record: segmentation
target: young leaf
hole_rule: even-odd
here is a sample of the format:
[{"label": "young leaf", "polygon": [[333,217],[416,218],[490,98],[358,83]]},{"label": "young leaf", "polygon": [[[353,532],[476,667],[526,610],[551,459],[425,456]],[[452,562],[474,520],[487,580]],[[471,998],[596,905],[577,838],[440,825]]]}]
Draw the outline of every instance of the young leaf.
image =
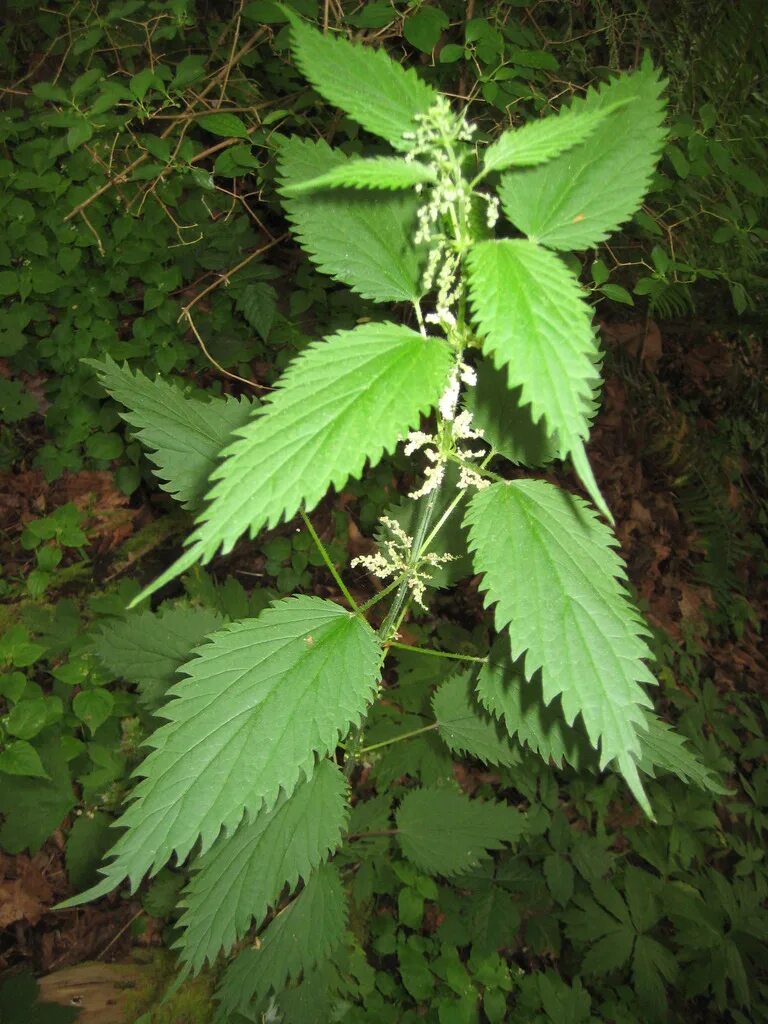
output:
[{"label": "young leaf", "polygon": [[417,184],[429,183],[435,180],[435,171],[425,164],[391,157],[378,157],[370,159],[349,159],[328,171],[312,179],[282,188],[283,194],[290,196],[328,188],[383,189],[390,190],[411,189]]},{"label": "young leaf", "polygon": [[521,239],[480,242],[471,249],[468,258],[470,293],[474,318],[483,337],[483,350],[492,355],[497,369],[506,368],[509,389],[520,388],[521,404],[531,406],[531,420],[535,425],[544,417],[547,437],[558,435],[562,457],[572,453],[575,469],[598,506],[610,516],[595,483],[584,452],[583,441],[588,437],[595,367],[600,357],[592,323],[592,311],[583,298],[577,281],[559,258],[533,242]]},{"label": "young leaf", "polygon": [[512,166],[523,167],[541,164],[587,140],[607,116],[631,100],[626,99],[621,102],[600,109],[585,111],[578,107],[564,109],[557,115],[531,121],[514,130],[505,131],[484,153],[484,172],[500,171]]},{"label": "young leaf", "polygon": [[468,255],[470,293],[474,318],[483,335],[483,349],[492,355],[497,368],[507,367],[508,388],[522,388],[521,403],[531,405],[532,419],[536,424],[544,417],[549,437],[556,432],[563,438],[563,447],[589,435],[585,411],[591,396],[591,383],[599,354],[591,322],[592,311],[583,298],[577,281],[559,258],[534,243],[521,239],[479,242]]},{"label": "young leaf", "polygon": [[300,894],[276,916],[261,935],[258,949],[251,946],[242,951],[226,971],[217,993],[219,1004],[214,1020],[215,1024],[223,1024],[232,1020],[236,1012],[246,1013],[251,1009],[257,1009],[271,992],[279,992],[291,980],[310,970],[332,953],[344,937],[347,915],[345,896],[336,868],[326,863],[314,874]]},{"label": "young leaf", "polygon": [[601,768],[615,758],[638,800],[648,808],[636,770],[642,747],[636,730],[647,727],[643,709],[651,704],[640,684],[656,682],[643,661],[652,656],[643,638],[649,631],[626,596],[624,565],[614,550],[617,540],[584,502],[543,481],[522,480],[507,484],[494,484],[473,496],[467,514],[476,571],[483,574],[487,605],[494,605],[497,630],[509,627],[511,658],[518,659],[525,651],[524,670],[528,680],[541,669],[544,700],[548,704],[559,694],[567,723],[571,724],[580,713],[593,747],[600,747]]},{"label": "young leaf", "polygon": [[282,794],[273,808],[241,823],[234,835],[220,836],[213,846],[194,866],[195,871],[181,903],[186,909],[178,924],[185,930],[177,945],[181,950],[180,957],[195,971],[201,970],[207,958],[212,964],[222,947],[226,953],[246,932],[253,921],[260,922],[277,900],[286,883],[293,890],[300,879],[307,881],[312,871],[338,846],[347,816],[346,783],[341,772],[331,761],[323,760],[309,779],[299,784],[291,795]]},{"label": "young leaf", "polygon": [[177,671],[209,634],[214,632],[222,625],[222,616],[211,608],[163,605],[158,612],[147,611],[127,615],[125,619],[105,623],[94,636],[93,645],[97,657],[115,675],[138,685],[140,702],[153,711],[164,702],[167,690],[178,679]]},{"label": "young leaf", "polygon": [[590,745],[581,722],[577,721],[569,726],[564,719],[559,697],[545,705],[540,674],[536,673],[529,681],[525,678],[521,665],[512,661],[510,654],[508,636],[498,637],[490,651],[487,664],[482,666],[477,679],[476,690],[479,701],[488,711],[503,722],[510,735],[539,755],[547,762],[551,760],[561,767],[564,761],[581,770],[597,767],[597,755]]},{"label": "young leaf", "polygon": [[526,816],[502,802],[486,802],[470,799],[453,789],[443,788],[422,788],[409,791],[403,798],[396,814],[397,839],[405,856],[421,869],[430,874],[453,875],[471,868],[487,856],[487,851],[502,848],[505,843],[514,843],[524,834],[526,827]]},{"label": "young leaf", "polygon": [[575,99],[569,111],[575,118],[613,109],[597,126],[586,142],[544,165],[527,170],[505,174],[498,189],[505,214],[530,239],[554,249],[587,249],[606,239],[638,209],[647,190],[666,134],[662,126],[665,106],[660,98],[664,83],[648,61],[639,71],[618,78],[596,90],[590,89],[585,99]]},{"label": "young leaf", "polygon": [[331,149],[324,141],[301,140],[294,137],[281,144],[278,154],[278,180],[286,197],[283,204],[297,240],[322,272],[346,284],[363,297],[378,302],[416,301],[422,294],[421,254],[413,244],[418,198],[415,194],[362,194],[353,190],[326,191],[308,196],[290,196],[289,191],[330,173],[343,173],[354,161],[338,150]]},{"label": "young leaf", "polygon": [[155,589],[200,558],[210,559],[220,546],[228,553],[244,531],[254,536],[263,528],[295,514],[302,503],[311,510],[332,485],[339,491],[350,476],[359,477],[367,458],[373,466],[440,400],[452,361],[446,342],[426,338],[403,326],[369,323],[309,346],[290,366],[250,423],[239,431],[240,438],[225,451],[225,460],[212,476],[217,482],[209,494],[211,503],[200,518],[198,528],[189,539],[190,549],[151,586]]},{"label": "young leaf", "polygon": [[132,372],[127,365],[121,367],[108,356],[102,360],[83,360],[96,369],[100,383],[111,396],[128,409],[121,416],[135,431],[135,435],[148,451],[148,457],[155,466],[162,487],[186,508],[195,508],[199,506],[206,491],[208,478],[221,452],[232,439],[233,431],[247,422],[255,405],[247,399],[208,398],[199,390],[189,397],[161,378],[151,380],[139,371]]},{"label": "young leaf", "polygon": [[424,114],[437,100],[438,94],[411,69],[406,70],[383,51],[351,43],[344,39],[322,34],[301,22],[294,14],[290,14],[292,49],[297,66],[317,91],[330,103],[340,108],[367,130],[387,140],[395,149],[406,150],[412,146],[412,140],[403,137],[415,130],[417,115]]},{"label": "young leaf", "polygon": [[451,750],[461,755],[470,755],[488,764],[511,766],[521,763],[520,750],[509,738],[494,719],[473,699],[473,672],[464,672],[445,681],[434,694],[432,704],[440,736]]},{"label": "young leaf", "polygon": [[109,854],[115,860],[102,870],[106,878],[92,890],[68,902],[74,906],[109,891],[127,876],[134,889],[148,870],[154,873],[175,853],[181,862],[200,838],[202,855],[208,850],[222,829],[233,832],[246,812],[251,817],[273,808],[282,790],[287,794],[314,771],[315,755],[325,757],[351,725],[357,722],[376,691],[382,651],[370,626],[331,601],[299,596],[273,605],[256,618],[231,624],[212,636],[181,670],[189,677],[168,691],[173,698],[161,714],[169,720],[146,741],[153,750],[138,769],[143,778],[132,794],[132,803],[116,824],[126,829]]}]

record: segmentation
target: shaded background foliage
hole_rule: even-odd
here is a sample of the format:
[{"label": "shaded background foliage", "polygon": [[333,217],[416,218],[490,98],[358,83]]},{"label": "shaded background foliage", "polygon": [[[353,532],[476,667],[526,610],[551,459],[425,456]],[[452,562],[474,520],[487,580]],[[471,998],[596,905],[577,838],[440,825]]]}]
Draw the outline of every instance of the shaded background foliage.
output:
[{"label": "shaded background foliage", "polygon": [[[671,133],[646,205],[614,242],[579,256],[578,269],[603,324],[609,377],[592,449],[602,487],[617,517],[634,584],[654,626],[664,708],[709,766],[724,773],[732,795],[717,799],[663,779],[652,787],[660,823],[652,827],[626,808],[617,781],[550,772],[525,753],[520,764],[490,772],[476,762],[454,760],[429,737],[391,746],[360,781],[353,833],[386,829],[390,803],[413,779],[428,784],[452,772],[471,794],[503,793],[527,810],[528,836],[516,850],[449,884],[419,873],[382,837],[361,841],[362,863],[350,873],[353,927],[343,953],[285,999],[286,1020],[314,1020],[327,994],[341,1020],[536,1021],[646,1020],[757,1021],[767,1019],[764,839],[768,793],[765,730],[764,590],[768,432],[764,345],[766,264],[766,29],[760,0],[684,2],[361,3],[296,0],[291,6],[326,28],[377,44],[462,101],[487,137],[545,111],[650,52],[669,77]],[[0,825],[5,968],[28,964],[37,971],[137,945],[171,946],[183,870],[165,870],[136,901],[113,899],[69,917],[46,913],[56,899],[91,882],[159,696],[209,623],[258,612],[272,598],[298,589],[334,595],[307,533],[291,525],[189,577],[154,612],[144,609],[145,660],[100,649],[98,638],[125,622],[125,606],[188,524],[159,488],[150,464],[86,359],[106,356],[180,388],[252,396],[249,380],[268,385],[311,339],[371,315],[370,305],[319,275],[291,241],[274,189],[276,138],[293,133],[361,151],[359,128],[320,102],[289,62],[284,17],[271,3],[12,3],[0,31],[0,56],[5,76],[0,113],[0,396],[4,580]],[[396,461],[401,477],[381,469],[322,508],[323,534],[338,560],[367,549],[363,537],[408,480],[408,466]],[[403,656],[370,742],[417,724],[440,674]],[[409,627],[411,638],[485,649],[472,582]]]}]

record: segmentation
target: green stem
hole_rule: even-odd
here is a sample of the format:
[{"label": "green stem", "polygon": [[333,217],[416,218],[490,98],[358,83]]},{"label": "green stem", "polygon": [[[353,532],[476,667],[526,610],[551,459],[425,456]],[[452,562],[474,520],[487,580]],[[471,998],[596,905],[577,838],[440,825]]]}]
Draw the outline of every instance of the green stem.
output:
[{"label": "green stem", "polygon": [[435,730],[438,726],[438,722],[433,722],[428,725],[400,735],[389,740],[382,741],[359,749],[357,753],[361,755],[405,740],[424,733]]},{"label": "green stem", "polygon": [[488,659],[484,657],[465,655],[457,653],[428,649],[392,641],[388,645],[388,647],[437,657],[455,660],[486,664]]},{"label": "green stem", "polygon": [[457,506],[466,495],[466,491],[460,491],[450,504],[424,541],[419,553],[420,557],[424,555],[437,535]]},{"label": "green stem", "polygon": [[474,464],[465,460],[453,453],[448,453],[447,458],[461,466],[476,473],[480,476],[484,477],[494,482],[505,483],[510,482],[497,474],[485,468],[483,464]]},{"label": "green stem", "polygon": [[383,589],[358,608],[360,613],[364,613],[387,596],[401,584],[408,576],[408,574],[401,574]]},{"label": "green stem", "polygon": [[[414,536],[409,563],[410,567],[416,564],[435,506],[441,487],[436,487],[427,497],[426,501],[420,510]],[[408,595],[408,576],[400,583],[391,607],[379,631],[380,638],[387,641],[392,634],[392,628]]]},{"label": "green stem", "polygon": [[312,538],[323,560],[333,577],[336,583],[346,600],[356,613],[360,613],[360,608],[341,578],[337,570],[331,560],[326,549],[315,530],[311,522],[303,510],[300,510],[300,515]]}]

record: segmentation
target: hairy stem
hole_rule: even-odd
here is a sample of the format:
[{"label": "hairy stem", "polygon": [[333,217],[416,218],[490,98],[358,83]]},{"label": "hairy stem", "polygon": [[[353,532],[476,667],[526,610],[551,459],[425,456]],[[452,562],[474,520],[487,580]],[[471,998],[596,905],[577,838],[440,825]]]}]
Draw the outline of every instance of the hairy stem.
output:
[{"label": "hairy stem", "polygon": [[346,600],[355,612],[359,613],[360,609],[332,562],[326,549],[315,530],[310,520],[302,509],[300,515],[312,538],[322,558]]},{"label": "hairy stem", "polygon": [[364,754],[414,737],[430,731],[434,731],[438,726],[437,721],[430,724],[397,736],[391,739],[387,740],[361,748],[356,752],[359,754]]},{"label": "hairy stem", "polygon": [[431,656],[455,660],[486,664],[488,659],[484,657],[475,656],[424,648],[407,644],[391,641],[388,646],[399,650],[410,651],[421,654]]},{"label": "hairy stem", "polygon": [[[437,487],[427,495],[427,500],[420,509],[411,550],[410,565],[414,566],[418,559],[434,510],[441,487]],[[379,636],[385,641],[389,640],[393,634],[392,628],[403,606],[408,595],[408,576],[400,584],[388,613],[379,631]]]}]

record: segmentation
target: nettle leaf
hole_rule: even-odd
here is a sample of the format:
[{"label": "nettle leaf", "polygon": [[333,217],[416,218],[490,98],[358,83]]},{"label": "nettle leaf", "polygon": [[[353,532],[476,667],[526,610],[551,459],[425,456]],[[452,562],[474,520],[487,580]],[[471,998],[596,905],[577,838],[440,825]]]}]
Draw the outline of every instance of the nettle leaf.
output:
[{"label": "nettle leaf", "polygon": [[568,112],[575,117],[610,111],[580,146],[541,166],[504,175],[498,191],[505,214],[530,239],[554,249],[578,250],[590,248],[607,238],[638,209],[648,189],[666,134],[663,128],[664,104],[660,97],[665,84],[648,61],[640,71],[618,78],[596,90],[590,89],[585,99],[575,98]]},{"label": "nettle leaf", "polygon": [[482,666],[477,677],[476,690],[478,700],[490,713],[503,722],[510,735],[539,755],[548,763],[552,759],[559,767],[565,762],[581,770],[597,768],[598,762],[597,754],[590,744],[580,719],[568,726],[563,715],[559,696],[545,704],[540,672],[527,681],[520,661],[514,662],[511,656],[509,638],[501,635],[494,643],[489,654],[487,664]]},{"label": "nettle leaf", "polygon": [[453,875],[471,868],[487,857],[489,851],[503,848],[505,843],[514,843],[525,833],[526,819],[522,813],[502,802],[487,802],[471,799],[453,789],[431,787],[411,790],[403,798],[396,813],[397,837],[404,855],[419,868],[429,874]]},{"label": "nettle leaf", "polygon": [[517,129],[506,131],[486,150],[483,163],[485,173],[502,170],[514,166],[521,167],[532,166],[546,162],[587,140],[606,117],[629,102],[628,98],[618,103],[594,110],[584,110],[577,107],[563,109],[558,115],[528,122]]},{"label": "nettle leaf", "polygon": [[297,66],[317,91],[330,103],[340,108],[367,130],[387,140],[397,150],[407,150],[414,143],[403,135],[415,131],[417,115],[426,113],[437,100],[439,95],[411,69],[407,70],[390,58],[385,51],[351,43],[342,38],[322,34],[313,28],[308,27],[286,9],[291,25],[292,49]]},{"label": "nettle leaf", "polygon": [[285,187],[282,192],[288,196],[299,195],[320,189],[344,187],[359,189],[384,189],[389,190],[410,189],[419,184],[434,182],[436,177],[435,170],[424,164],[391,157],[377,157],[368,159],[349,159],[316,178]]},{"label": "nettle leaf", "polygon": [[433,696],[432,706],[438,725],[438,732],[451,751],[462,755],[466,754],[477,758],[487,764],[511,766],[519,764],[521,760],[519,747],[510,741],[509,736],[487,712],[474,700],[474,672],[465,672],[449,679],[440,686]]},{"label": "nettle leaf", "polygon": [[219,1003],[215,1017],[215,1024],[229,1022],[235,1012],[247,1013],[251,1009],[257,1009],[270,993],[280,992],[288,982],[309,971],[329,956],[344,938],[347,918],[346,898],[337,871],[331,864],[325,864],[314,874],[300,894],[274,918],[261,935],[258,949],[251,946],[242,951],[225,972],[216,996]]},{"label": "nettle leaf", "polygon": [[329,600],[298,596],[272,605],[257,618],[234,623],[214,634],[181,670],[188,678],[168,691],[173,698],[161,713],[168,721],[146,741],[153,749],[138,770],[143,779],[134,790],[131,804],[116,824],[126,829],[109,854],[115,860],[101,871],[106,877],[97,887],[69,902],[73,906],[108,892],[127,877],[135,888],[148,870],[155,874],[175,853],[181,863],[199,839],[203,856],[223,829],[231,833],[240,823],[245,812],[251,818],[274,807],[282,789],[286,795],[315,770],[315,755],[325,757],[362,714],[375,694],[382,657],[377,636],[365,622]]},{"label": "nettle leaf", "polygon": [[544,481],[525,480],[491,485],[473,496],[467,514],[476,571],[483,574],[487,605],[494,605],[497,630],[509,627],[510,649],[513,660],[525,653],[524,670],[528,680],[541,669],[544,700],[548,704],[560,694],[565,718],[570,725],[580,713],[593,747],[600,748],[601,768],[614,759],[641,805],[651,812],[636,770],[642,747],[636,730],[647,728],[643,709],[652,703],[640,684],[656,682],[644,662],[652,656],[644,638],[650,632],[627,598],[625,567],[614,549],[618,541],[583,501]]},{"label": "nettle leaf", "polygon": [[592,324],[592,310],[584,300],[578,282],[558,257],[532,242],[522,239],[479,242],[468,254],[469,281],[473,315],[482,335],[483,350],[491,355],[498,370],[506,367],[508,388],[520,388],[521,403],[531,406],[531,420],[535,425],[544,417],[547,437],[557,434],[562,458],[572,453],[574,467],[596,504],[610,517],[594,480],[584,450],[583,441],[588,437],[595,368],[601,358]]},{"label": "nettle leaf", "polygon": [[482,359],[477,367],[477,383],[475,387],[468,389],[465,398],[466,404],[472,414],[473,426],[483,431],[483,438],[496,452],[515,464],[538,468],[560,457],[560,448],[556,435],[549,435],[545,418],[534,421],[531,406],[522,402],[522,388],[518,386],[510,391],[507,382],[507,372],[505,368],[497,369],[490,359]]},{"label": "nettle leaf", "polygon": [[346,782],[340,770],[331,761],[323,760],[307,781],[299,783],[291,795],[282,794],[273,808],[241,823],[234,835],[220,837],[211,848],[193,867],[195,872],[180,904],[186,909],[178,924],[185,931],[178,943],[181,958],[197,972],[208,959],[212,964],[221,949],[227,952],[243,936],[254,921],[259,922],[276,902],[286,884],[293,890],[300,879],[307,881],[312,871],[338,846],[347,818]]},{"label": "nettle leaf", "polygon": [[360,163],[321,141],[303,140],[293,137],[281,143],[278,153],[278,180],[285,210],[297,240],[321,272],[347,285],[363,297],[378,302],[417,301],[423,293],[422,279],[423,252],[415,247],[412,240],[416,230],[416,213],[419,201],[415,194],[367,194],[351,189],[332,189],[302,197],[289,194],[292,189],[330,173],[343,173],[350,164]]},{"label": "nettle leaf", "polygon": [[114,674],[138,686],[140,703],[154,710],[162,704],[171,685],[178,680],[177,671],[189,658],[193,650],[222,625],[222,616],[212,608],[163,605],[158,612],[146,611],[127,615],[125,619],[113,621],[101,626],[93,639],[93,648],[99,660]]},{"label": "nettle leaf", "polygon": [[134,429],[135,435],[148,451],[148,458],[153,463],[162,488],[188,509],[199,507],[207,489],[208,479],[222,451],[232,439],[233,431],[246,423],[254,409],[254,403],[246,399],[208,398],[199,389],[189,396],[159,377],[152,381],[139,371],[132,372],[127,365],[120,367],[107,355],[103,360],[83,360],[96,369],[100,383],[110,395],[129,410],[120,415]]},{"label": "nettle leaf", "polygon": [[647,719],[647,729],[639,733],[642,750],[642,759],[639,765],[642,770],[655,778],[657,768],[661,773],[669,773],[677,775],[682,781],[693,784],[702,789],[720,795],[727,795],[731,792],[723,787],[718,780],[716,774],[706,767],[687,746],[685,738],[676,733],[672,727],[656,716],[648,714]]},{"label": "nettle leaf", "polygon": [[239,439],[224,452],[225,460],[211,476],[216,482],[209,495],[210,502],[188,542],[190,549],[143,594],[148,594],[201,558],[210,559],[220,546],[227,553],[246,530],[254,537],[261,529],[293,516],[302,504],[311,510],[332,486],[339,491],[350,477],[359,477],[367,459],[373,466],[439,401],[449,372],[452,358],[446,342],[395,325],[370,323],[310,345],[291,365],[248,425],[239,430]]}]

